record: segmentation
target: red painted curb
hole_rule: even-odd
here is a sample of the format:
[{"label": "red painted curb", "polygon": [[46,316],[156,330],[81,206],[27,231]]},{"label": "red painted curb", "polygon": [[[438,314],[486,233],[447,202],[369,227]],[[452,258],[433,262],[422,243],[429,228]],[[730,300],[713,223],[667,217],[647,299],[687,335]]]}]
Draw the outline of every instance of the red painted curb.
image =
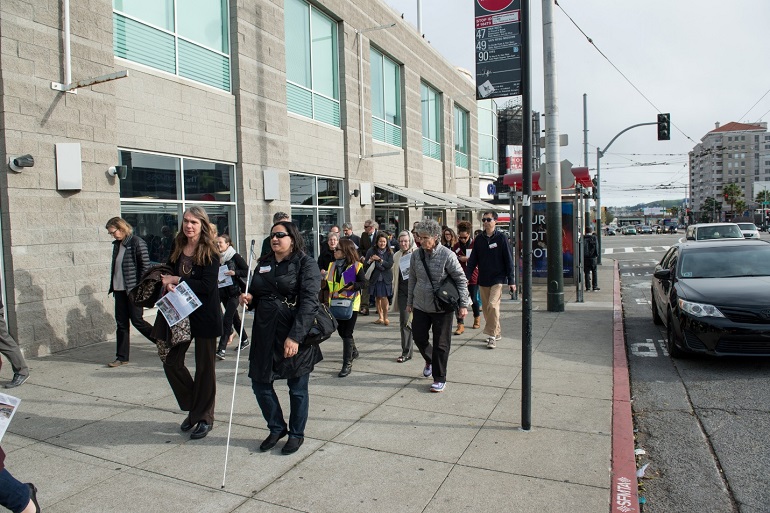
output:
[{"label": "red painted curb", "polygon": [[618,261],[615,261],[614,268],[613,344],[614,348],[613,369],[612,443],[611,484],[611,513],[630,513],[639,511],[638,495],[633,426],[630,398],[630,384],[625,344]]}]

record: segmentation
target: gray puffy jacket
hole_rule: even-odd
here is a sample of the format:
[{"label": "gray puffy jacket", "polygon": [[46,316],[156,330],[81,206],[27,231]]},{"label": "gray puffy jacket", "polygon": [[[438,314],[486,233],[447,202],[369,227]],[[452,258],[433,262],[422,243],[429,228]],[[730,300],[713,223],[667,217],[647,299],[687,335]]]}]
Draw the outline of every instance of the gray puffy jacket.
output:
[{"label": "gray puffy jacket", "polygon": [[471,305],[467,287],[467,279],[455,254],[450,249],[438,244],[431,253],[421,249],[415,250],[411,255],[408,285],[409,289],[407,304],[417,310],[429,313],[439,313],[435,305],[432,285],[419,254],[424,253],[427,266],[431,273],[431,277],[436,288],[446,275],[450,275],[454,280],[460,295],[460,304],[467,307]]}]

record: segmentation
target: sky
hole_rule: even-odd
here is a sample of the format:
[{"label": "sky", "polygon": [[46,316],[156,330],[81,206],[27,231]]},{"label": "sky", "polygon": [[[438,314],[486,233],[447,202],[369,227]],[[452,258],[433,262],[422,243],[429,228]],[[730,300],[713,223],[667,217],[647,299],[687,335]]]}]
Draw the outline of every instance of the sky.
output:
[{"label": "sky", "polygon": [[[619,206],[687,197],[688,153],[717,123],[770,121],[770,43],[766,25],[770,19],[770,2],[763,0],[647,0],[643,1],[559,0],[554,12],[559,133],[568,134],[569,145],[560,149],[559,160],[567,159],[575,165],[583,165],[583,95],[587,94],[589,161],[592,177],[596,169],[596,147],[604,148],[618,132],[634,124],[656,121],[658,112],[671,113],[671,141],[658,141],[656,126],[637,127],[619,137],[601,160],[602,206]],[[422,0],[423,31],[426,39],[451,63],[475,73],[474,32],[474,0]],[[543,89],[542,2],[531,0],[532,108],[544,114]],[[382,0],[415,26],[417,22],[417,0]],[[580,29],[591,39],[606,58],[581,34]]]}]

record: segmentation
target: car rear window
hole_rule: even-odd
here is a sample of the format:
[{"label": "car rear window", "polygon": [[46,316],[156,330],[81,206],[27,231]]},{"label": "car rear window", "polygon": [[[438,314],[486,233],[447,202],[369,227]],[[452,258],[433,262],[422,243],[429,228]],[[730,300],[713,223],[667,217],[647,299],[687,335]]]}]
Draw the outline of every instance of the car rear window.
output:
[{"label": "car rear window", "polygon": [[680,255],[679,278],[722,278],[748,276],[770,276],[770,245],[739,247],[732,245],[719,248],[691,248]]},{"label": "car rear window", "polygon": [[739,228],[742,230],[757,230],[757,226],[752,223],[738,223]]},{"label": "car rear window", "polygon": [[743,238],[740,228],[736,225],[722,225],[720,226],[706,226],[697,229],[697,240],[707,240],[725,238]]}]

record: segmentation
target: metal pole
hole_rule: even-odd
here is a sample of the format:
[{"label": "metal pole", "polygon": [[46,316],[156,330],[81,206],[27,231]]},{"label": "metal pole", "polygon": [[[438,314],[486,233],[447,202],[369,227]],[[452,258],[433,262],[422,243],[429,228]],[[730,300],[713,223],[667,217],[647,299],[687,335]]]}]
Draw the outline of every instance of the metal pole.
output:
[{"label": "metal pole", "polygon": [[576,228],[575,232],[578,236],[576,247],[576,260],[577,264],[575,267],[577,271],[575,278],[576,290],[576,301],[580,303],[584,302],[583,291],[583,277],[584,273],[583,250],[583,208],[582,204],[585,200],[583,198],[582,187],[578,183],[575,190],[576,198]]},{"label": "metal pole", "polygon": [[597,246],[598,252],[597,261],[597,265],[602,265],[602,245],[601,241],[602,233],[601,202],[601,194],[600,190],[601,186],[600,169],[600,160],[602,156],[601,150],[597,146],[596,183],[596,197],[595,201],[596,215],[597,223],[596,221],[595,232],[597,239]]},{"label": "metal pole", "polygon": [[67,85],[71,84],[71,62],[70,19],[70,4],[69,0],[63,0],[63,13],[64,35],[64,80],[64,84]]},{"label": "metal pole", "polygon": [[422,2],[421,0],[417,0],[417,29],[420,36],[424,35],[423,34],[422,27]]},{"label": "metal pole", "polygon": [[588,161],[588,132],[587,109],[587,94],[584,93],[583,98],[583,104],[584,138],[584,166],[587,167],[589,166]]},{"label": "metal pole", "polygon": [[558,118],[557,77],[555,51],[555,34],[553,16],[554,0],[542,0],[544,80],[544,92],[546,131],[545,135],[546,149],[546,206],[547,240],[547,308],[549,312],[564,312],[562,215],[561,181]]},{"label": "metal pole", "polygon": [[511,294],[511,300],[518,300],[518,270],[517,247],[518,231],[515,222],[514,202],[515,186],[512,186],[509,192],[509,233],[511,237],[511,253],[514,266],[514,284],[516,287]]},{"label": "metal pole", "polygon": [[531,85],[530,18],[530,0],[521,0],[521,79],[523,122],[523,150],[522,233],[522,252],[523,262],[522,285],[522,391],[521,414],[521,429],[528,432],[531,428],[532,351],[532,204],[533,138],[532,130]]}]

